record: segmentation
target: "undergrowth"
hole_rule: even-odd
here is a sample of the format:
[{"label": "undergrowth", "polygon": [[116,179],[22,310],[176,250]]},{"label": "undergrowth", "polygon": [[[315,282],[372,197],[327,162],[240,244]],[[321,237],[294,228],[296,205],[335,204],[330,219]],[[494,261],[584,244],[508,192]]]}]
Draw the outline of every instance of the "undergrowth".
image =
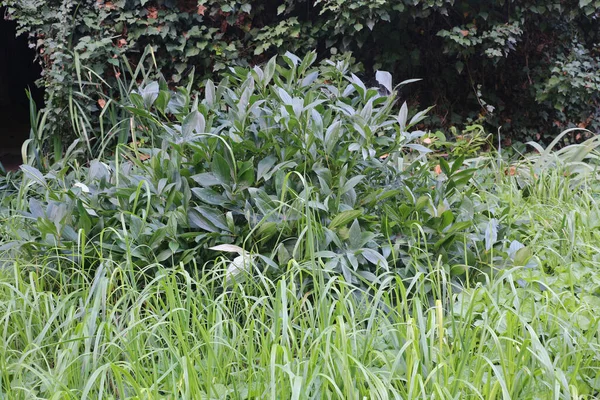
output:
[{"label": "undergrowth", "polygon": [[396,100],[391,74],[380,71],[376,78],[381,88],[369,88],[341,61],[314,65],[314,53],[301,59],[291,54],[252,70],[232,69],[220,83],[204,82],[204,93],[192,93],[189,88],[169,88],[141,66],[121,84],[119,97],[104,99],[102,133],[86,135],[93,126],[72,98],[71,117],[79,138],[65,150],[44,142],[42,114],[25,149],[22,171],[3,178],[0,285],[0,397],[14,399],[52,398],[287,399],[418,399],[550,399],[593,398],[600,392],[600,348],[597,310],[600,305],[597,137],[559,150],[532,145],[536,152],[512,160],[499,152],[479,154],[467,145],[442,142],[418,128],[427,111],[411,112]]}]

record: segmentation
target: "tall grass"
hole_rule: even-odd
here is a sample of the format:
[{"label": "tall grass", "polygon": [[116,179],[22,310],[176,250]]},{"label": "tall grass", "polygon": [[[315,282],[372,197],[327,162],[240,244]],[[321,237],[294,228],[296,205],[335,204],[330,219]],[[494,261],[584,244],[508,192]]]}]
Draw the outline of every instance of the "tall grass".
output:
[{"label": "tall grass", "polygon": [[[541,148],[510,166],[500,157],[485,155],[473,160],[439,158],[436,174],[419,139],[424,132],[404,132],[425,115],[420,111],[408,121],[408,107],[386,122],[395,100],[379,98],[355,76],[345,77],[344,62],[324,71],[337,78],[339,87],[292,85],[296,74],[315,80],[309,68],[317,55],[311,54],[303,61],[288,55],[288,70],[272,62],[255,70],[258,85],[242,70],[217,85],[207,81],[203,103],[187,88],[170,93],[158,83],[138,86],[135,78],[151,76],[142,63],[113,89],[123,101],[134,88],[130,103],[106,102],[97,122],[86,115],[83,83],[101,78],[79,65],[80,92],[73,92],[69,112],[78,138],[65,152],[57,141],[53,156],[35,151],[50,146],[44,114],[36,115],[32,139],[25,145],[23,174],[4,178],[0,207],[0,399],[590,399],[600,397],[600,219],[597,138],[559,150]],[[337,96],[343,99],[328,106],[299,107],[305,101],[330,101]],[[234,260],[214,255],[224,249],[240,253]],[[259,94],[268,98],[250,112],[248,106]],[[292,110],[302,124],[277,125],[289,118]],[[265,76],[277,73],[278,93]],[[182,115],[167,110],[169,95]],[[372,126],[397,130],[375,135]],[[394,150],[380,155],[382,143]]]},{"label": "tall grass", "polygon": [[[239,282],[227,283],[228,260],[223,259],[210,275],[201,273],[202,268],[161,268],[144,287],[130,277],[141,272],[103,258],[95,275],[63,273],[69,262],[51,267],[41,259],[30,264],[22,260],[4,266],[0,288],[0,371],[2,378],[0,397],[14,399],[42,398],[69,399],[111,398],[234,399],[268,398],[273,399],[390,399],[594,399],[600,388],[600,331],[598,312],[600,287],[597,226],[600,222],[596,187],[579,183],[575,189],[561,172],[548,170],[524,197],[517,176],[503,176],[492,191],[480,191],[478,200],[490,207],[510,206],[514,212],[501,224],[526,219],[524,232],[533,256],[526,266],[502,270],[482,282],[458,290],[444,266],[432,261],[430,270],[404,280],[391,273],[380,276],[379,285],[366,292],[335,277],[327,279],[317,275],[322,265],[290,261],[281,277],[274,281],[257,270]],[[68,282],[56,282],[62,275],[73,277]]]}]

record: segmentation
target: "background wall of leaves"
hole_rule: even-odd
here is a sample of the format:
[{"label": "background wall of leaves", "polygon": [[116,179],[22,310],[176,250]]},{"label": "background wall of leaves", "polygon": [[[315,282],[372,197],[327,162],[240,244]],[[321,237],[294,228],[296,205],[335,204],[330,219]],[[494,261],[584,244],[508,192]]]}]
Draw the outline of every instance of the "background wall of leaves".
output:
[{"label": "background wall of leaves", "polygon": [[496,0],[490,1],[420,0],[260,0],[0,0],[1,5],[7,6],[7,16],[18,21],[20,34],[27,34],[36,48],[43,66],[50,126],[64,136],[65,112],[75,95],[90,112],[99,112],[97,92],[109,94],[117,76],[129,74],[122,61],[125,56],[134,66],[148,44],[153,46],[155,63],[168,82],[175,84],[186,80],[194,70],[196,77],[206,77],[232,66],[246,66],[266,61],[272,54],[289,50],[298,55],[315,48],[320,56],[340,55],[350,50],[369,77],[378,68],[389,70],[402,79],[423,78],[422,82],[401,95],[422,106],[437,105],[431,124],[445,126],[481,121],[494,131],[501,127],[505,137],[520,140],[548,140],[567,127],[579,126],[598,131],[600,127],[600,0]]}]

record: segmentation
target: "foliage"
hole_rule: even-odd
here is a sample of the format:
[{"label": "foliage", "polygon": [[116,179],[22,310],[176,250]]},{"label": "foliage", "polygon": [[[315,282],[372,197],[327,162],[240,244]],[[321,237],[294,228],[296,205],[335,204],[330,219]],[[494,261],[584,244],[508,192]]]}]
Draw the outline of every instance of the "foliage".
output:
[{"label": "foliage", "polygon": [[[578,126],[583,128],[590,126],[597,130],[596,122],[600,116],[600,76],[598,72],[600,68],[600,53],[596,50],[588,50],[579,43],[574,41],[572,48],[567,55],[559,55],[555,61],[549,77],[537,91],[537,100],[552,105],[560,117],[559,122],[567,119],[569,115],[581,115],[582,119]],[[591,104],[596,109],[591,114],[587,114]]]},{"label": "foliage", "polygon": [[[598,337],[600,208],[598,204],[599,136],[555,150],[562,139],[576,131],[565,131],[546,147],[530,142],[536,152],[511,161],[502,154],[472,154],[472,147],[488,146],[485,130],[477,123],[466,128],[457,142],[445,141],[442,134],[418,130],[429,109],[413,113],[396,95],[411,80],[394,85],[392,74],[378,70],[373,88],[351,72],[353,66],[344,59],[317,64],[315,52],[300,58],[290,53],[253,68],[231,68],[218,83],[206,79],[199,93],[192,84],[171,88],[164,79],[154,80],[143,59],[154,54],[148,50],[135,70],[118,78],[115,98],[94,94],[104,104],[98,120],[71,97],[71,127],[78,137],[64,152],[43,153],[48,110],[31,116],[36,121],[20,172],[1,178],[0,214],[0,398],[114,398],[410,398],[596,398],[600,390]],[[92,126],[100,126],[96,139],[87,134]]]},{"label": "foliage", "polygon": [[[551,287],[554,278],[531,274],[532,285],[521,287],[517,281],[518,271],[506,271],[500,278],[458,294],[452,292],[446,271],[436,268],[418,278],[401,281],[388,276],[381,288],[365,299],[353,286],[331,279],[309,292],[299,281],[313,266],[293,264],[285,278],[275,282],[264,276],[216,295],[223,269],[210,279],[176,269],[164,269],[144,289],[130,284],[128,266],[106,260],[94,276],[82,274],[69,281],[61,281],[61,294],[51,293],[54,277],[43,265],[17,264],[14,269],[40,270],[22,279],[18,270],[3,271],[0,286],[0,312],[3,317],[0,338],[1,395],[12,399],[59,396],[65,399],[114,398],[155,398],[234,399],[277,398],[305,399],[325,397],[346,398],[498,398],[584,399],[597,397],[599,364],[597,296],[585,295],[579,300],[575,290],[540,291],[535,278]],[[430,305],[425,291],[434,286],[437,300]],[[575,269],[582,279],[588,276],[584,271],[597,263]],[[598,289],[598,282],[587,280],[589,289]],[[409,286],[418,294],[411,302],[408,293]]]},{"label": "foliage", "polygon": [[[71,269],[71,261],[50,251],[31,260],[3,253],[0,275],[0,397],[12,398],[190,398],[197,399],[310,398],[493,398],[590,399],[598,397],[600,360],[599,329],[600,206],[598,206],[597,141],[554,152],[552,147],[509,164],[495,155],[482,155],[475,161],[477,189],[471,196],[476,219],[489,212],[497,218],[498,239],[503,240],[514,266],[506,265],[496,252],[489,265],[493,271],[482,283],[467,280],[460,287],[444,264],[430,259],[415,276],[402,278],[393,272],[383,272],[367,291],[334,276],[323,280],[319,260],[298,261],[291,259],[276,280],[256,268],[251,279],[225,286],[221,283],[229,279],[230,260],[217,257],[209,275],[197,264],[164,266],[148,261],[143,270],[156,270],[151,279],[141,286],[133,246],[119,259],[100,253],[94,241],[81,241],[79,252],[94,260],[94,270]],[[3,217],[2,238],[6,238],[16,220]],[[20,196],[14,192],[3,199],[15,208]],[[318,220],[306,219],[305,228],[318,226]]]},{"label": "foliage", "polygon": [[490,140],[491,135],[486,133],[482,125],[474,124],[466,127],[460,133],[455,127],[451,127],[450,130],[452,140],[449,140],[445,134],[439,130],[435,132],[430,132],[425,135],[423,141],[426,144],[433,150],[445,156],[449,155],[454,159],[462,156],[468,158],[475,157],[481,153],[489,149],[491,145]]},{"label": "foliage", "polygon": [[[253,266],[279,274],[290,260],[321,260],[326,274],[341,275],[350,283],[375,282],[382,271],[394,271],[403,276],[412,276],[438,259],[461,280],[465,272],[486,270],[494,256],[493,247],[505,248],[492,216],[474,216],[470,180],[474,172],[461,156],[451,160],[439,159],[438,171],[423,157],[432,150],[418,142],[425,132],[412,129],[424,119],[428,109],[410,116],[406,103],[397,109],[391,74],[379,70],[377,79],[389,95],[367,86],[354,74],[346,75],[350,67],[347,61],[327,61],[316,69],[314,52],[301,59],[288,52],[279,65],[275,57],[262,67],[234,69],[218,84],[206,80],[203,95],[189,91],[192,85],[170,90],[164,82],[143,81],[121,105],[110,99],[105,109],[122,117],[107,134],[108,139],[125,131],[127,144],[117,145],[113,154],[108,144],[92,147],[83,134],[70,147],[63,158],[46,168],[49,161],[33,157],[22,168],[25,179],[19,190],[17,209],[23,209],[23,216],[16,217],[5,247],[30,260],[55,251],[58,260],[70,260],[75,268],[95,269],[95,254],[132,263],[142,271],[148,263],[185,264],[195,261],[210,270],[216,249],[238,254],[230,266],[232,276]],[[80,153],[99,155],[89,163],[79,164]],[[499,257],[510,265],[511,259],[503,252]],[[81,249],[92,250],[94,254],[83,254]]]},{"label": "foliage", "polygon": [[157,66],[169,83],[177,84],[194,72],[204,77],[232,66],[245,66],[265,62],[272,53],[290,51],[301,54],[316,48],[321,58],[351,50],[367,69],[367,76],[378,68],[393,71],[395,76],[424,78],[427,87],[414,86],[403,94],[422,104],[437,104],[435,122],[450,126],[482,120],[490,127],[502,127],[504,134],[520,140],[533,138],[548,142],[563,128],[577,125],[598,131],[598,87],[597,83],[600,0],[587,0],[567,2],[496,1],[406,0],[399,1],[371,0],[288,0],[284,2],[235,0],[67,0],[3,0],[10,17],[17,19],[20,33],[29,33],[45,67],[44,81],[52,112],[48,117],[52,130],[68,136],[69,121],[64,118],[76,93],[87,99],[85,110],[100,112],[96,99],[85,97],[97,91],[95,73],[114,88],[117,77],[128,73],[120,60],[126,56],[135,65],[146,47],[152,45]]}]

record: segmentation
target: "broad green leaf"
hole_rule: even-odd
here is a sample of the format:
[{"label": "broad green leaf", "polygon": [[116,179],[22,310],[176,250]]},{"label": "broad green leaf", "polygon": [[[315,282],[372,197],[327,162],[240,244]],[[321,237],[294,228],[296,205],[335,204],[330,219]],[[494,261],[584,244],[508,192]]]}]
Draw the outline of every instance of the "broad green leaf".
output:
[{"label": "broad green leaf", "polygon": [[279,87],[277,90],[282,101],[285,105],[291,105],[293,104],[293,100],[292,98],[283,88]]},{"label": "broad green leaf", "polygon": [[361,252],[362,256],[368,261],[373,264],[383,268],[386,270],[390,268],[389,267],[386,259],[378,252],[372,249],[368,248],[363,248]]},{"label": "broad green leaf", "polygon": [[210,250],[219,251],[225,252],[236,253],[240,255],[244,255],[248,253],[242,248],[236,245],[230,244],[220,244],[222,245],[217,245],[209,248]]},{"label": "broad green leaf", "polygon": [[254,162],[253,158],[247,161],[239,162],[238,161],[237,177],[236,182],[239,186],[243,186],[248,187],[255,185],[255,173]]},{"label": "broad green leaf", "polygon": [[272,57],[267,63],[264,68],[264,77],[262,82],[263,86],[264,86],[268,85],[271,81],[274,75],[276,68],[276,63],[277,57]]},{"label": "broad green leaf", "polygon": [[349,244],[350,248],[355,249],[359,249],[362,245],[362,232],[360,226],[360,225],[357,219],[355,219],[351,226],[349,230]]},{"label": "broad green leaf", "polygon": [[213,156],[213,159],[211,165],[211,169],[216,178],[220,181],[221,184],[229,185],[232,179],[232,175],[230,166],[228,162],[220,153],[216,152]]},{"label": "broad green leaf", "polygon": [[393,92],[392,77],[391,73],[390,73],[386,71],[377,71],[376,74],[376,78],[377,82],[385,88],[390,94]]},{"label": "broad green leaf", "polygon": [[397,121],[400,127],[401,132],[404,132],[406,129],[408,117],[408,107],[406,102],[405,101],[401,107],[399,114],[397,118]]},{"label": "broad green leaf", "polygon": [[42,203],[38,200],[33,197],[29,199],[29,208],[30,212],[34,218],[36,218],[45,217],[45,213],[43,209]]},{"label": "broad green leaf", "polygon": [[164,114],[166,111],[168,104],[170,100],[170,94],[168,91],[162,90],[159,93],[155,102],[155,106],[157,110]]},{"label": "broad green leaf", "polygon": [[531,248],[526,246],[517,250],[514,259],[514,265],[517,266],[523,266],[527,265],[527,264],[533,255],[533,252]]},{"label": "broad green leaf", "polygon": [[173,253],[174,252],[170,249],[165,249],[159,253],[156,257],[156,261],[160,263],[161,262],[163,262],[172,257]]},{"label": "broad green leaf", "polygon": [[197,134],[204,133],[206,124],[204,116],[199,111],[195,110],[188,115],[184,120],[182,126],[182,133],[184,137],[188,137],[195,133]]},{"label": "broad green leaf", "polygon": [[205,98],[206,102],[209,107],[213,107],[215,105],[216,101],[216,97],[215,86],[211,79],[208,79],[205,85]]},{"label": "broad green leaf", "polygon": [[146,110],[150,109],[159,95],[160,87],[158,81],[153,81],[143,87],[139,88],[138,92],[142,98]]},{"label": "broad green leaf", "polygon": [[229,232],[229,228],[226,221],[225,217],[221,211],[216,209],[205,206],[198,206],[194,208],[201,214],[202,218],[203,217],[216,227],[224,231]]},{"label": "broad green leaf", "polygon": [[328,154],[332,153],[335,147],[339,143],[340,131],[342,128],[342,124],[341,120],[336,120],[327,128],[325,136],[325,149]]},{"label": "broad green leaf", "polygon": [[339,256],[340,255],[336,253],[331,251],[324,250],[322,251],[316,252],[315,255],[316,258],[334,258]]},{"label": "broad green leaf", "polygon": [[318,71],[314,71],[305,77],[303,79],[301,82],[300,87],[305,87],[310,85],[314,83],[318,76]]},{"label": "broad green leaf", "polygon": [[341,193],[342,195],[346,193],[350,190],[354,188],[365,176],[366,175],[358,175],[351,178],[346,181],[341,189]]},{"label": "broad green leaf", "polygon": [[191,228],[196,229],[201,229],[210,232],[214,233],[218,233],[220,230],[216,227],[202,215],[199,211],[195,209],[191,209],[188,213],[188,221]]},{"label": "broad green leaf", "polygon": [[329,225],[329,229],[333,230],[339,227],[345,226],[351,221],[355,220],[363,214],[361,210],[346,210],[336,215]]},{"label": "broad green leaf", "polygon": [[191,177],[195,182],[204,187],[208,187],[217,185],[221,185],[221,181],[216,177],[214,173],[210,172],[205,172],[207,173],[202,173],[191,176]]},{"label": "broad green leaf", "polygon": [[270,155],[263,159],[258,163],[257,170],[257,181],[259,181],[270,169],[275,163],[277,160],[276,156]]},{"label": "broad green leaf", "polygon": [[423,195],[416,200],[415,205],[415,210],[418,211],[422,210],[424,208],[429,204],[430,204],[430,197]]},{"label": "broad green leaf", "polygon": [[301,62],[302,61],[299,57],[292,53],[288,51],[286,51],[283,57],[285,61],[291,61],[291,66],[298,66]]},{"label": "broad green leaf", "polygon": [[419,112],[412,117],[408,125],[411,126],[413,126],[418,123],[425,119],[427,114],[431,109],[433,107],[430,107],[426,109]]},{"label": "broad green leaf", "polygon": [[350,79],[349,79],[352,83],[354,87],[358,90],[361,97],[364,98],[367,90],[365,85],[362,80],[352,73]]},{"label": "broad green leaf", "polygon": [[24,164],[20,166],[20,168],[24,173],[27,177],[43,186],[47,186],[47,183],[45,178],[43,174],[37,169],[29,165]]},{"label": "broad green leaf", "polygon": [[191,188],[191,192],[199,198],[204,202],[208,204],[215,205],[222,205],[229,200],[226,197],[211,189],[207,188]]},{"label": "broad green leaf", "polygon": [[440,229],[444,230],[445,229],[449,226],[454,222],[454,215],[452,211],[450,210],[446,210],[441,214],[442,221],[440,225]]},{"label": "broad green leaf", "polygon": [[485,248],[488,252],[496,242],[497,238],[499,222],[493,217],[488,223],[485,232]]},{"label": "broad green leaf", "polygon": [[273,222],[262,222],[256,231],[256,236],[262,240],[267,240],[271,238],[273,236],[278,233],[278,228],[277,223]]},{"label": "broad green leaf", "polygon": [[376,275],[369,271],[365,270],[360,270],[356,272],[360,277],[364,278],[367,282],[372,283],[370,284],[375,283],[379,281],[379,279]]}]

